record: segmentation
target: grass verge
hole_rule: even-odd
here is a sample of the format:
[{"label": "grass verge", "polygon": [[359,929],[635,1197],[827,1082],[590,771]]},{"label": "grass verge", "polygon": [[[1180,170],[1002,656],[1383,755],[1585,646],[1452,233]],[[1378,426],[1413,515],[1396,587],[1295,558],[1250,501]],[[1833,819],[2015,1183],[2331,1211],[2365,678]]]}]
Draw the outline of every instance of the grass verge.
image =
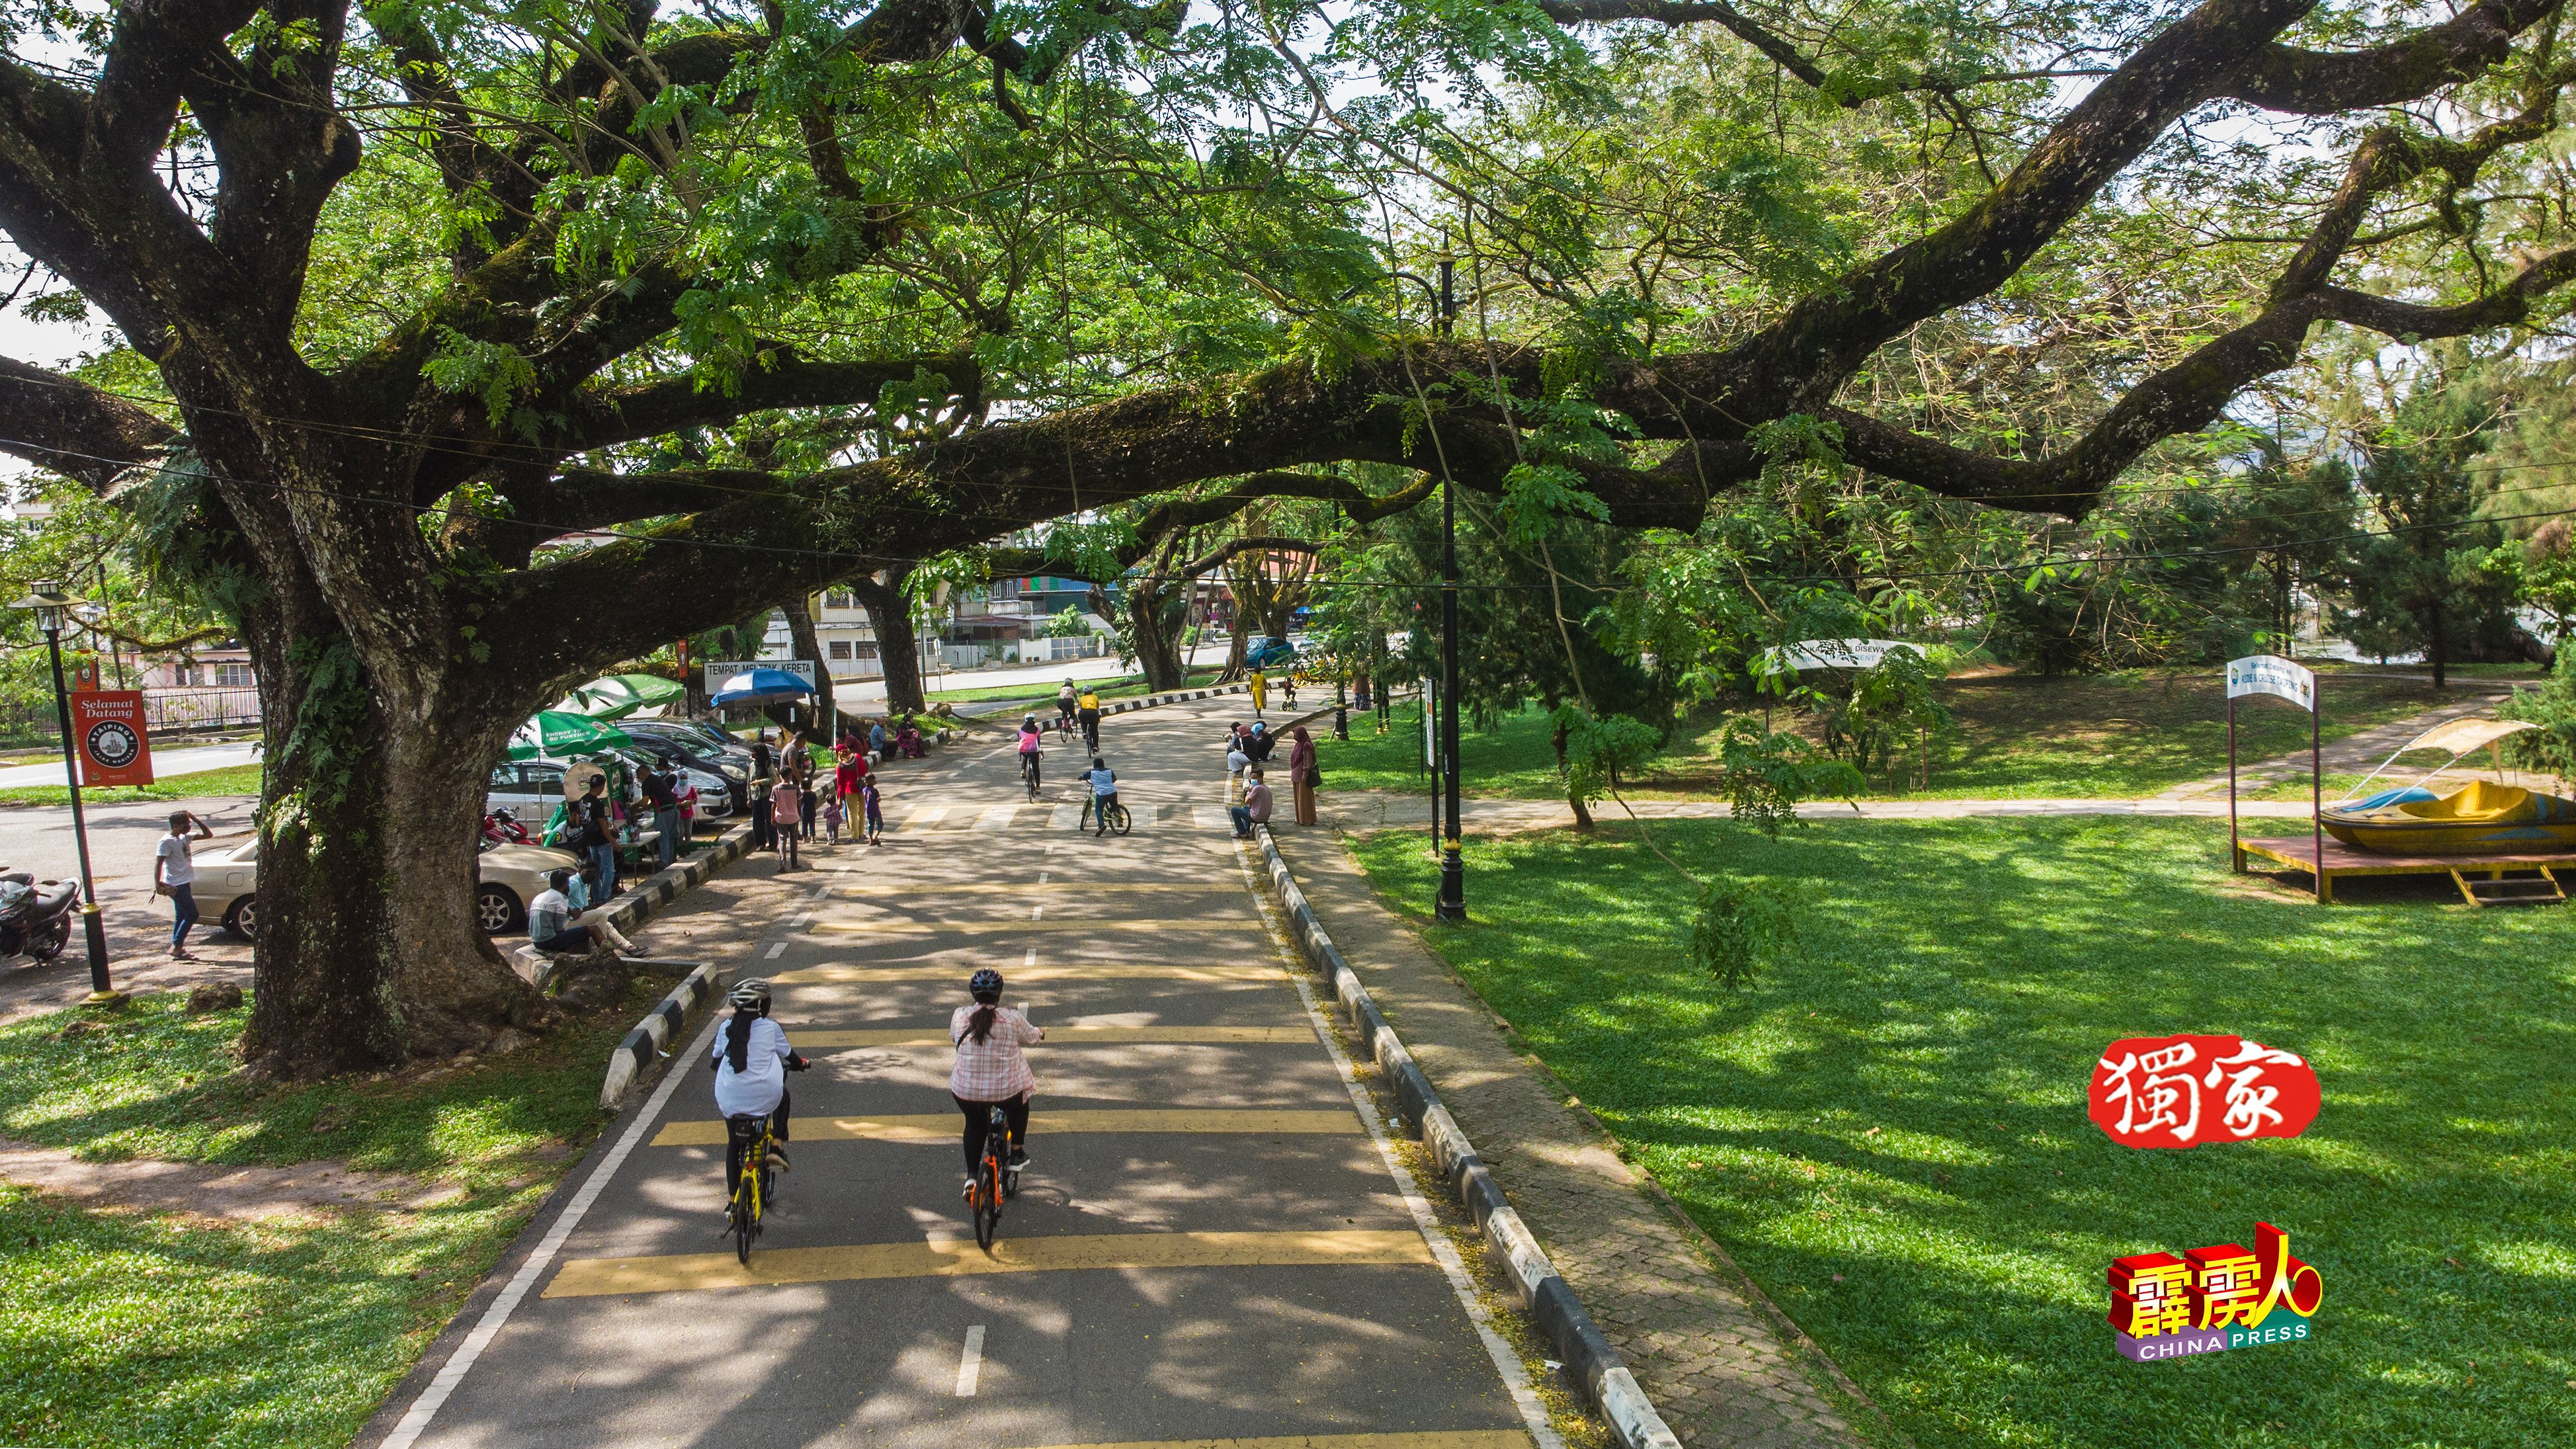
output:
[{"label": "grass verge", "polygon": [[[2390,886],[2330,910],[2223,870],[2223,826],[2200,820],[1858,822],[1805,828],[1772,842],[1723,820],[1659,823],[1655,840],[1696,871],[1765,879],[1800,901],[1801,943],[1748,989],[1723,992],[1682,963],[1692,890],[1621,826],[1471,846],[1466,881],[1475,924],[1425,934],[1685,1207],[1925,1449],[1996,1445],[2128,1449],[2149,1424],[2157,1441],[2246,1449],[2576,1444],[2576,1085],[2563,1069],[2576,1032],[2576,915],[2474,910]],[[2303,1137],[2154,1153],[2118,1146],[2086,1120],[2085,1090],[2095,1056],[2116,1037],[2235,1031],[2308,1056],[2324,1081],[2325,1110]],[[2257,1218],[2281,1225],[2328,1286],[2309,1342],[2143,1366],[2117,1357],[2106,1324],[2108,1261],[2124,1254],[2250,1241]],[[1381,834],[1357,849],[1393,909],[1430,899],[1432,866],[1413,839]]]},{"label": "grass verge", "polygon": [[[257,762],[220,769],[164,777],[147,786],[119,786],[84,789],[83,805],[104,805],[226,796],[257,796],[262,788],[262,766]],[[68,805],[70,792],[64,787],[36,786],[0,789],[0,805]]]},{"label": "grass verge", "polygon": [[[1917,798],[2135,798],[2226,770],[2226,702],[2219,672],[2203,669],[2169,674],[2140,671],[2080,678],[1995,675],[1946,681],[1939,692],[1957,722],[1957,735],[1934,748],[1928,786],[1872,777],[1871,796]],[[1462,773],[1470,794],[1534,799],[1561,798],[1547,717],[1533,708],[1503,717],[1493,729],[1462,728]],[[1421,705],[1409,699],[1396,706],[1392,728],[1380,735],[1373,717],[1354,715],[1351,741],[1324,743],[1320,763],[1334,786],[1420,793],[1429,779],[1420,771]],[[2371,672],[2322,670],[2325,741],[2438,707],[2471,705],[2478,698],[2457,690],[2435,692],[2426,681]],[[1632,799],[1709,798],[1719,791],[1718,739],[1733,711],[1717,710],[1686,718],[1647,774],[1625,790]],[[2239,759],[2246,767],[2304,750],[2309,742],[2308,717],[2292,708],[2259,701],[2239,711]],[[1772,721],[1820,739],[1813,719],[1778,711]]]},{"label": "grass verge", "polygon": [[[86,1207],[0,1183],[0,1362],[0,1442],[54,1445],[336,1446],[344,1444],[406,1372],[599,1127],[598,1072],[632,1010],[564,1030],[510,1055],[449,1070],[261,1089],[235,1081],[230,1050],[248,1010],[192,1018],[176,993],[138,996],[123,1012],[59,1011],[0,1027],[0,1133],[103,1161],[136,1158],[280,1166],[326,1158],[456,1189],[429,1206],[323,1210],[247,1223]],[[104,1028],[66,1035],[80,1021]]]}]

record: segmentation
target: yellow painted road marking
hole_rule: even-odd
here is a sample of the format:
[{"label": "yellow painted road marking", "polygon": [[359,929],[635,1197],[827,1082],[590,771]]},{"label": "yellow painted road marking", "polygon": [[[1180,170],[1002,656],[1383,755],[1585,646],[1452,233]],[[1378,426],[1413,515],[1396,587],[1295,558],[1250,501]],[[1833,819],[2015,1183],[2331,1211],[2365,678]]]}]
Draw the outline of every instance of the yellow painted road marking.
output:
[{"label": "yellow painted road marking", "polygon": [[1041,920],[1012,919],[953,922],[910,920],[884,921],[821,921],[807,928],[817,934],[977,934],[1113,930],[1123,932],[1169,932],[1198,933],[1265,930],[1262,920],[1257,916],[1236,919],[1182,920],[1063,917]]},{"label": "yellow painted road marking", "polygon": [[1195,1232],[1004,1238],[987,1253],[970,1239],[758,1251],[746,1267],[732,1252],[569,1260],[543,1291],[545,1299],[848,1281],[1052,1271],[1181,1269],[1248,1266],[1431,1265],[1433,1261],[1421,1233],[1407,1229],[1300,1232]]},{"label": "yellow painted road marking", "polygon": [[[1285,970],[1275,966],[1227,965],[1200,966],[1135,963],[1103,963],[1044,966],[1024,965],[1014,970],[1009,980],[1015,986],[1037,982],[1136,979],[1154,979],[1209,983],[1231,981],[1287,982]],[[776,985],[823,984],[867,984],[904,981],[955,981],[963,968],[956,966],[875,967],[827,965],[782,972],[767,978]]]},{"label": "yellow painted road marking", "polygon": [[[1050,1027],[1046,1046],[1144,1044],[1209,1045],[1256,1044],[1315,1044],[1316,1038],[1310,1027],[1221,1026],[1127,1027]],[[902,1029],[817,1030],[795,1029],[792,1040],[801,1049],[950,1047],[952,1043],[944,1029]]]},{"label": "yellow painted road marking", "polygon": [[1123,1442],[1049,1446],[1044,1449],[1530,1449],[1533,1440],[1522,1430],[1453,1430],[1381,1433],[1327,1434]]},{"label": "yellow painted road marking", "polygon": [[[1077,1109],[1032,1113],[1031,1132],[1045,1134],[1114,1133],[1343,1135],[1360,1133],[1362,1126],[1348,1109]],[[952,1113],[795,1118],[792,1127],[795,1144],[836,1141],[957,1142],[963,1118]],[[667,1122],[650,1144],[657,1147],[723,1145],[728,1137],[722,1120],[682,1120]]]}]

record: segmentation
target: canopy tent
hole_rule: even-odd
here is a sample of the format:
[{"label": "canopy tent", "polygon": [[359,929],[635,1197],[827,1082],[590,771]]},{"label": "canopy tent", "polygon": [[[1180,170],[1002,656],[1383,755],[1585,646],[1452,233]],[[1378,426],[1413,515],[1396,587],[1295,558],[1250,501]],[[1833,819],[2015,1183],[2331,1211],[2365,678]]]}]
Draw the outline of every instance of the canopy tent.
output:
[{"label": "canopy tent", "polygon": [[565,711],[541,711],[514,733],[506,752],[508,758],[562,757],[586,751],[631,747],[633,740],[625,732],[591,717]]},{"label": "canopy tent", "polygon": [[719,708],[778,703],[803,699],[815,694],[815,689],[794,674],[781,670],[765,668],[754,668],[733,676],[710,695],[710,702]]},{"label": "canopy tent", "polygon": [[655,675],[629,673],[606,676],[574,691],[570,701],[584,714],[596,720],[612,720],[625,717],[647,707],[670,703],[685,696],[685,688],[678,682]]}]

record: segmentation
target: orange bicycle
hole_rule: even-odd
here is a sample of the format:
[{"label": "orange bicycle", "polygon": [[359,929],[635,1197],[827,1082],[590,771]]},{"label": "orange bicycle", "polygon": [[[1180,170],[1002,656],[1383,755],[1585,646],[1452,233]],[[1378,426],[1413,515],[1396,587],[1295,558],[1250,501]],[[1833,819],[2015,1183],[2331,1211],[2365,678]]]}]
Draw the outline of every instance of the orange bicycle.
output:
[{"label": "orange bicycle", "polygon": [[983,1152],[968,1195],[979,1246],[989,1250],[995,1239],[1004,1202],[1017,1195],[1019,1172],[1009,1166],[1010,1127],[1002,1104],[991,1105]]}]

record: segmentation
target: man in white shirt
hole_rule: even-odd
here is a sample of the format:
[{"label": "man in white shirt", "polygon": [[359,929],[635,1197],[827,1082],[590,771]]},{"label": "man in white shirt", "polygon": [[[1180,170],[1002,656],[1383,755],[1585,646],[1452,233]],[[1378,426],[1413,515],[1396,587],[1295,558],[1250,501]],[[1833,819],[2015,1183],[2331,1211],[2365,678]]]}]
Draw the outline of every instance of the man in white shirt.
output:
[{"label": "man in white shirt", "polygon": [[1227,805],[1233,821],[1235,838],[1251,838],[1251,824],[1245,803],[1245,775],[1250,766],[1250,757],[1238,746],[1230,747],[1227,756]]},{"label": "man in white shirt", "polygon": [[572,876],[568,870],[556,870],[548,876],[549,889],[538,894],[528,907],[530,940],[538,950],[551,953],[586,952],[597,938],[628,955],[638,954],[632,943],[603,914],[586,925],[573,922],[575,914],[565,890]]},{"label": "man in white shirt", "polygon": [[169,816],[169,833],[156,844],[154,894],[170,897],[175,910],[169,957],[179,961],[198,961],[186,948],[187,935],[200,918],[193,896],[194,872],[192,850],[195,841],[212,837],[211,829],[190,811],[178,811]]}]

